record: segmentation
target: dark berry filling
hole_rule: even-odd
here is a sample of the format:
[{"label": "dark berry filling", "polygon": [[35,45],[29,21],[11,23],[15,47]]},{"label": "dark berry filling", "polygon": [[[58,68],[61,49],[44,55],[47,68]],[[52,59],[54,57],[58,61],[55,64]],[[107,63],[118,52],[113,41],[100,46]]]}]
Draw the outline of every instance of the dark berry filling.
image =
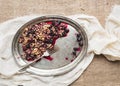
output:
[{"label": "dark berry filling", "polygon": [[68,60],[68,57],[66,57],[65,60]]}]

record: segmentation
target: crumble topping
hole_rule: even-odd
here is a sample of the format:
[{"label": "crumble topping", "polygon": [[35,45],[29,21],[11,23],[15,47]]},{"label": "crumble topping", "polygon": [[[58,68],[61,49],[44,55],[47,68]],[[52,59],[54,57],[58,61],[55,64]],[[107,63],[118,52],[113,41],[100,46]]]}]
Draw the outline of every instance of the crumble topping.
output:
[{"label": "crumble topping", "polygon": [[44,53],[45,52],[48,50],[52,50],[54,47],[55,43],[57,39],[62,37],[66,37],[69,31],[68,27],[67,29],[67,24],[63,22],[59,21],[49,21],[47,22],[42,22],[37,24],[31,25],[25,28],[22,33],[20,37],[18,42],[22,45],[22,49],[24,54],[23,55],[24,59],[26,59],[28,61],[32,61],[37,58],[40,58]]}]

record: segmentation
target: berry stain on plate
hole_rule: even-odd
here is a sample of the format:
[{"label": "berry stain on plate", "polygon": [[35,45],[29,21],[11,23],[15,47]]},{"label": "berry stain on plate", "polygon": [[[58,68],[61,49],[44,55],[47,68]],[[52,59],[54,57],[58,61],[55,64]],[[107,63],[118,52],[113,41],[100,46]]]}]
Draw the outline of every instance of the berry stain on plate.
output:
[{"label": "berry stain on plate", "polygon": [[46,60],[52,61],[54,59],[50,56],[45,56],[42,58],[48,59]]},{"label": "berry stain on plate", "polygon": [[65,57],[65,60],[68,60],[68,57]]}]

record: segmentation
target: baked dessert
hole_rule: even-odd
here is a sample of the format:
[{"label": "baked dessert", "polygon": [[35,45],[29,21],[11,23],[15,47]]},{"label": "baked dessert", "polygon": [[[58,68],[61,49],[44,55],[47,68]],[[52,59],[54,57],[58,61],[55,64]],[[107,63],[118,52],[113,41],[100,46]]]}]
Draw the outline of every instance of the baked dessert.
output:
[{"label": "baked dessert", "polygon": [[23,57],[22,55],[23,59],[24,59],[28,61],[32,61],[36,59],[36,58],[40,58],[44,53],[45,52],[48,50],[52,50],[53,49],[57,39],[62,37],[66,37],[69,32],[69,29],[67,28],[67,24],[63,22],[59,21],[49,21],[45,22],[41,22],[33,25],[28,26],[25,28],[24,29],[22,33],[19,38],[19,43],[21,44],[23,52]]}]

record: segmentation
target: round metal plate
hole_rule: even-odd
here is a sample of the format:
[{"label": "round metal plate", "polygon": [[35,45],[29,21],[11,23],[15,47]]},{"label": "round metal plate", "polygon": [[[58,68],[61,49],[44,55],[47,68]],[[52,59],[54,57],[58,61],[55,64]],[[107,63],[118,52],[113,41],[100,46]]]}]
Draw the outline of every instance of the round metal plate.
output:
[{"label": "round metal plate", "polygon": [[[53,68],[51,67],[46,67],[48,66],[54,64],[52,62],[52,64],[49,62],[51,64],[47,64],[49,63],[45,61],[43,61],[45,65],[46,64],[48,65],[46,66],[42,65],[41,64],[41,63],[37,65],[35,64],[36,65],[31,65],[30,68],[27,69],[27,71],[32,73],[46,76],[53,75],[57,75],[65,73],[73,69],[84,57],[87,51],[88,45],[88,39],[85,31],[84,30],[78,23],[71,19],[66,17],[54,15],[52,16],[44,16],[36,18],[23,25],[17,32],[14,37],[12,45],[12,52],[15,59],[15,60],[19,66],[23,66],[29,63],[27,62],[21,58],[20,46],[18,42],[18,40],[24,28],[30,25],[34,25],[34,24],[46,21],[51,21],[55,20],[65,22],[72,27],[79,33],[80,33],[83,39],[83,46],[81,51],[77,57],[74,61],[67,64],[64,64],[62,63],[57,66],[53,66]],[[40,67],[37,66],[39,65]]]}]

